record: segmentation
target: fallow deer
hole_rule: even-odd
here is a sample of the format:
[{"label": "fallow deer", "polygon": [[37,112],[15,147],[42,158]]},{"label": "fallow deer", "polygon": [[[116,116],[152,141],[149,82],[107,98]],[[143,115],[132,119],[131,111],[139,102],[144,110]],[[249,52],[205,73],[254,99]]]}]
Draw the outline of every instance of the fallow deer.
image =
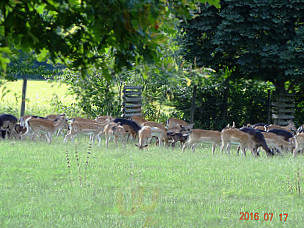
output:
[{"label": "fallow deer", "polygon": [[27,129],[26,133],[20,138],[22,138],[27,135],[30,131],[33,131],[36,135],[41,136],[39,135],[44,135],[49,143],[51,143],[52,139],[52,135],[61,127],[65,124],[64,123],[66,120],[64,116],[62,116],[55,120],[57,121],[53,121],[46,119],[34,118],[30,117],[26,119],[25,124],[25,125]]},{"label": "fallow deer", "polygon": [[149,142],[152,138],[152,132],[151,127],[147,126],[145,126],[141,128],[138,133],[139,141],[139,143],[134,145],[138,147],[140,148],[138,149],[142,149],[148,146],[148,140]]},{"label": "fallow deer", "polygon": [[123,142],[123,147],[125,147],[125,143],[127,132],[126,132],[124,127],[120,125],[120,123],[109,122],[105,127],[104,132],[105,130],[106,143],[106,147],[108,147],[108,142],[110,137],[113,136],[115,141],[115,145],[117,148],[117,144],[118,138],[122,138]]},{"label": "fallow deer", "polygon": [[304,133],[299,133],[294,137],[295,141],[295,148],[293,150],[293,155],[295,158],[298,152],[303,150],[304,148]]},{"label": "fallow deer", "polygon": [[138,145],[136,144],[140,149],[144,149],[142,148],[149,146],[146,144],[144,144],[145,142],[148,143],[149,140],[150,142],[153,136],[158,138],[159,144],[160,147],[162,145],[162,141],[166,141],[166,132],[162,131],[164,130],[157,127],[143,126],[139,132],[138,131],[139,137],[139,143]]},{"label": "fallow deer", "polygon": [[208,143],[212,144],[212,152],[214,155],[216,145],[220,145],[221,143],[221,132],[214,130],[208,130],[196,129],[192,129],[190,133],[187,140],[182,149],[183,153],[187,147],[192,147],[193,152],[195,152],[195,147],[197,143]]},{"label": "fallow deer", "polygon": [[[58,138],[59,134],[65,135],[64,134],[63,132],[68,130],[69,127],[67,121],[65,121],[63,126],[58,129],[57,136]],[[59,115],[51,114],[46,116],[45,118],[50,119],[48,120],[54,121],[62,116],[66,117],[65,113],[61,114],[57,114]]]},{"label": "fallow deer", "polygon": [[17,118],[14,116],[10,114],[4,114],[0,115],[0,130],[2,130],[2,137],[4,138],[6,134],[11,138],[14,133],[15,135],[15,131],[14,128],[17,122]]},{"label": "fallow deer", "polygon": [[170,132],[171,130],[171,132],[175,131],[179,131],[182,127],[188,131],[189,131],[193,128],[194,124],[189,124],[188,122],[175,118],[169,118],[166,123],[167,130]]},{"label": "fallow deer", "polygon": [[263,134],[259,130],[249,127],[243,127],[239,129],[239,130],[247,133],[252,136],[252,140],[253,140],[255,145],[254,150],[253,149],[254,154],[259,156],[259,154],[257,151],[258,147],[262,147],[265,151],[268,156],[273,156],[274,154],[270,149],[267,144],[265,140],[265,138]]},{"label": "fallow deer", "polygon": [[246,155],[246,150],[247,148],[251,150],[253,155],[257,153],[254,151],[255,147],[255,144],[252,138],[252,136],[245,132],[241,131],[237,129],[225,128],[227,129],[223,129],[221,133],[221,139],[222,143],[221,148],[221,152],[223,153],[224,148],[228,148],[227,153],[230,154],[230,144],[236,144],[240,145],[241,152],[242,152],[245,157]]},{"label": "fallow deer", "polygon": [[140,116],[133,116],[132,115],[131,120],[135,122],[140,126],[144,123],[149,121],[147,121],[147,120]]},{"label": "fallow deer", "polygon": [[291,150],[293,146],[291,143],[285,140],[281,137],[274,133],[268,132],[262,132],[263,136],[264,135],[266,142],[269,147],[272,147],[276,149],[280,154],[282,153],[282,149],[285,149],[287,152],[289,148]]},{"label": "fallow deer", "polygon": [[103,134],[105,126],[110,122],[110,120],[106,120],[103,122],[98,122],[94,120],[90,120],[80,119],[77,120],[73,117],[69,125],[69,132],[65,137],[64,142],[66,142],[70,139],[74,139],[76,135],[80,134],[89,135],[91,141],[93,144],[96,136],[99,141],[98,146],[100,146],[101,142],[101,137],[100,139],[101,134]]},{"label": "fallow deer", "polygon": [[159,123],[151,121],[148,121],[144,123],[143,122],[142,126],[148,126],[152,128],[152,135],[153,133],[153,128],[156,128],[159,133],[160,135],[161,133],[161,137],[157,137],[159,141],[159,142],[157,143],[162,144],[163,141],[165,145],[168,145],[167,132],[166,127],[161,123]]},{"label": "fallow deer", "polygon": [[268,131],[272,129],[280,129],[285,130],[293,134],[294,135],[296,133],[297,129],[295,126],[293,121],[291,119],[290,121],[289,119],[288,124],[287,126],[274,125],[270,124],[272,125],[268,125],[267,130]]}]

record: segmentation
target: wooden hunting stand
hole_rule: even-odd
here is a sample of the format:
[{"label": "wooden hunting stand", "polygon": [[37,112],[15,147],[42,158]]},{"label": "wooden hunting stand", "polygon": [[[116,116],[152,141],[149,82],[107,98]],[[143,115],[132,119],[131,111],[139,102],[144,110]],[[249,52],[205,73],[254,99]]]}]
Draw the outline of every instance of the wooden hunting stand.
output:
[{"label": "wooden hunting stand", "polygon": [[142,92],[142,87],[138,86],[124,86],[123,92],[122,113],[122,117],[127,118],[129,118],[133,116],[142,116],[141,110],[142,100],[141,96]]},{"label": "wooden hunting stand", "polygon": [[273,95],[272,110],[272,115],[273,123],[277,125],[288,125],[288,120],[292,120],[294,117],[295,99],[293,94],[281,94],[277,95]]}]

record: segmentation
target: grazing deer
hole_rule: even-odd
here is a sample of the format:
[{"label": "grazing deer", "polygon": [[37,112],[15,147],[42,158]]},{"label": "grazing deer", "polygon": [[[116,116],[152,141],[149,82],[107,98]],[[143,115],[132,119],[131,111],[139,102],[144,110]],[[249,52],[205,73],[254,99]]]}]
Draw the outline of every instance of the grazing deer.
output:
[{"label": "grazing deer", "polygon": [[289,141],[290,138],[293,138],[293,134],[291,132],[281,129],[272,129],[267,132],[269,132],[274,133],[278,135],[284,139],[285,141]]},{"label": "grazing deer", "polygon": [[266,142],[269,147],[273,147],[281,154],[282,154],[282,150],[280,149],[286,149],[284,150],[288,151],[288,149],[292,149],[293,145],[290,142],[286,141],[281,137],[274,133],[268,132],[262,132],[263,136],[264,135]]},{"label": "grazing deer", "polygon": [[160,135],[161,133],[161,137],[154,136],[158,138],[159,142],[160,145],[162,142],[162,141],[166,144],[164,145],[168,145],[167,132],[166,127],[161,123],[159,123],[151,121],[148,121],[144,123],[143,122],[142,126],[148,126],[152,128],[152,135],[153,133],[153,128],[156,128],[159,133]]},{"label": "grazing deer", "polygon": [[25,115],[21,117],[20,116],[19,123],[20,123],[22,127],[26,127],[25,125],[25,121],[31,117],[33,119],[47,119],[46,117],[42,117],[33,115]]},{"label": "grazing deer", "polygon": [[240,145],[240,148],[243,155],[246,156],[246,148],[250,149],[253,155],[257,153],[254,151],[255,147],[255,144],[252,138],[252,136],[245,132],[241,131],[237,129],[225,128],[227,129],[223,129],[221,133],[221,139],[222,143],[221,148],[221,152],[223,153],[224,148],[227,148],[227,153],[230,154],[230,144],[236,144]]},{"label": "grazing deer", "polygon": [[66,142],[70,139],[74,139],[77,134],[80,134],[89,135],[91,141],[93,144],[96,136],[99,141],[98,146],[100,146],[101,142],[101,140],[100,135],[103,134],[105,126],[111,121],[108,119],[103,122],[96,122],[98,121],[87,119],[89,120],[83,119],[85,118],[76,120],[76,118],[72,118],[70,123],[69,126],[69,132],[65,137],[64,142]]},{"label": "grazing deer", "polygon": [[133,116],[132,115],[131,120],[135,122],[136,122],[140,127],[143,123],[148,122],[147,120],[139,116]]},{"label": "grazing deer", "polygon": [[145,126],[141,128],[138,133],[139,139],[139,144],[135,144],[135,146],[139,147],[139,149],[142,149],[148,146],[148,140],[149,142],[152,138],[152,132],[151,127],[147,126]]},{"label": "grazing deer", "polygon": [[257,151],[258,147],[260,147],[261,146],[265,151],[268,156],[270,155],[273,156],[274,154],[267,145],[266,141],[264,136],[259,130],[251,128],[252,127],[244,127],[240,129],[239,130],[247,133],[252,136],[252,140],[253,140],[255,144],[255,148],[254,149],[255,155],[258,155],[259,157],[259,153]]},{"label": "grazing deer", "polygon": [[16,139],[21,139],[21,136],[26,133],[27,129],[26,127],[21,126],[21,124],[17,123],[19,124],[16,124],[14,128],[16,133]]},{"label": "grazing deer", "polygon": [[52,136],[60,127],[64,126],[64,123],[66,120],[64,116],[62,116],[60,117],[54,121],[53,121],[46,119],[34,118],[30,117],[26,119],[25,123],[27,130],[25,134],[21,136],[23,137],[22,138],[27,135],[30,131],[30,130],[34,132],[37,136],[43,135],[45,136],[49,144],[52,140]]},{"label": "grazing deer", "polygon": [[146,144],[144,144],[145,142],[148,143],[149,140],[150,142],[153,136],[158,138],[159,144],[160,147],[162,145],[162,141],[165,141],[166,137],[166,132],[162,131],[164,130],[157,127],[143,126],[139,132],[138,131],[139,137],[139,143],[138,145],[136,144],[140,149],[144,149],[142,148],[149,146]]},{"label": "grazing deer", "polygon": [[141,126],[140,126],[135,122],[131,120],[120,118],[115,118],[113,121],[113,122],[118,123],[124,127],[126,132],[128,133],[128,136],[127,141],[129,138],[130,135],[133,139],[135,139],[138,133],[138,132],[141,128]]},{"label": "grazing deer", "polygon": [[5,135],[8,134],[8,136],[10,139],[15,132],[14,128],[17,122],[17,118],[15,116],[8,114],[3,114],[1,115],[0,116],[0,130],[2,130],[2,137],[5,138]]},{"label": "grazing deer", "polygon": [[293,151],[293,155],[295,158],[298,152],[303,150],[304,148],[304,133],[299,133],[294,137],[295,141],[295,147]]},{"label": "grazing deer", "polygon": [[[58,129],[57,136],[58,138],[59,134],[60,134],[64,135],[63,131],[65,130],[69,130],[69,127],[67,121],[65,121],[63,126]],[[63,114],[53,115],[55,114],[49,115],[48,115],[44,118],[50,119],[48,120],[54,121],[60,117],[61,116],[67,117],[66,116],[64,112]]]},{"label": "grazing deer", "polygon": [[289,119],[288,124],[287,126],[274,125],[270,125],[267,127],[267,131],[268,131],[272,129],[281,129],[289,132],[293,134],[294,135],[297,130],[297,129],[294,124],[292,120],[290,120]]},{"label": "grazing deer", "polygon": [[170,131],[178,131],[181,129],[179,128],[183,128],[187,131],[189,131],[193,128],[194,124],[189,124],[189,123],[179,119],[175,118],[169,118],[166,123],[167,130]]},{"label": "grazing deer", "polygon": [[188,138],[190,133],[174,132],[167,132],[167,137],[168,141],[171,140],[171,144],[172,148],[174,148],[176,143],[179,142],[182,147],[186,142]]},{"label": "grazing deer", "polygon": [[188,146],[190,147],[191,146],[194,153],[195,151],[195,147],[197,143],[211,143],[212,145],[212,152],[214,155],[216,145],[220,145],[221,143],[221,132],[213,130],[208,130],[196,129],[192,129],[190,133],[187,140],[182,149],[183,153]]},{"label": "grazing deer", "polygon": [[105,130],[106,143],[106,147],[108,147],[108,142],[110,137],[113,136],[115,141],[115,145],[117,148],[117,142],[119,137],[122,138],[123,142],[123,147],[125,147],[125,140],[127,133],[125,130],[125,128],[118,123],[110,122],[105,126]]},{"label": "grazing deer", "polygon": [[251,127],[258,130],[265,131],[267,130],[268,124],[260,123],[256,123],[258,124],[255,124],[251,126],[250,125],[246,127]]}]

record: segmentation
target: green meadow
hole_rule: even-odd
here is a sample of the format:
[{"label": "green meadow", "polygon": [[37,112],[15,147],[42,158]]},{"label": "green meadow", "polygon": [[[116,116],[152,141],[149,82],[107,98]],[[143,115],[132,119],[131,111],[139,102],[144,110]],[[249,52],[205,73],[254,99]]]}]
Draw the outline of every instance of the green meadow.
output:
[{"label": "green meadow", "polygon": [[[50,114],[54,114],[63,112],[67,111],[71,113],[77,113],[74,106],[75,100],[74,96],[70,95],[67,95],[68,90],[68,86],[64,84],[60,84],[55,82],[51,82],[38,80],[28,80],[27,84],[26,97],[26,109],[25,114],[28,114],[44,116]],[[0,113],[9,113],[15,115],[19,117],[22,98],[22,87],[23,81],[21,80],[11,82],[7,82],[0,87]]]},{"label": "green meadow", "polygon": [[[194,152],[188,148],[183,154],[180,148],[171,149],[152,145],[145,150],[139,150],[131,141],[124,149],[121,144],[116,148],[113,141],[107,149],[104,140],[99,148],[96,143],[90,147],[88,137],[78,137],[74,143],[63,143],[62,135],[49,144],[42,140],[35,142],[28,140],[20,141],[0,140],[0,227],[304,227],[304,211],[303,188],[304,160],[303,156],[293,157],[287,154],[268,159],[263,151],[258,159],[249,154],[245,157],[236,156],[235,147],[232,155],[220,154],[218,147],[215,154],[211,154],[211,146],[203,144]],[[44,115],[59,112],[54,104],[61,104],[60,108],[73,105],[74,97],[66,95],[67,86],[39,81],[28,81],[26,113]],[[14,109],[18,116],[21,97],[22,81],[5,84],[11,91],[1,101],[1,111],[13,114]],[[244,212],[244,221],[240,219]],[[52,102],[56,96],[57,102]]]},{"label": "green meadow", "polygon": [[[304,227],[304,202],[302,192],[303,164],[304,160],[301,155],[295,159],[290,155],[267,158],[264,152],[260,158],[236,156],[235,151],[232,155],[220,154],[218,147],[215,156],[211,152],[211,145],[201,145],[194,154],[190,148],[181,154],[181,149],[159,148],[153,145],[146,150],[140,150],[130,143],[125,148],[121,146],[115,147],[113,141],[107,149],[103,143],[100,147],[88,145],[88,138],[77,138],[75,143],[62,143],[62,138],[56,139],[50,144],[40,141],[0,141],[0,148],[0,193],[0,227]],[[253,213],[248,220],[240,220],[241,212]],[[273,213],[272,220],[265,221],[264,213]],[[281,222],[279,214],[288,214],[287,221],[283,215]]]}]

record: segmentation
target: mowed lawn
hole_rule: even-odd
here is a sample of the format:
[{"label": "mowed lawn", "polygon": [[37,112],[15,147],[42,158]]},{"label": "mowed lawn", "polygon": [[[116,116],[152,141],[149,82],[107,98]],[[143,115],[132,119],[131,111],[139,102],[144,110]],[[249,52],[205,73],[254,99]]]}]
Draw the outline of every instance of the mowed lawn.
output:
[{"label": "mowed lawn", "polygon": [[[113,141],[106,149],[103,141],[102,146],[93,145],[89,150],[88,138],[80,138],[74,143],[63,144],[61,137],[50,144],[40,141],[36,142],[26,141],[0,141],[0,227],[7,227],[283,227],[304,227],[304,202],[302,193],[304,168],[303,167],[303,156],[294,157],[287,155],[267,158],[263,151],[261,157],[255,158],[249,154],[245,157],[237,156],[234,149],[232,155],[220,154],[218,147],[214,156],[211,152],[211,145],[201,145],[194,154],[190,149],[181,154],[181,149],[159,148],[151,144],[148,150],[140,150],[134,146],[135,142],[130,143],[124,148],[120,146],[115,148]],[[241,212],[258,213],[257,220],[240,220]],[[273,213],[272,221],[264,221],[264,213]],[[281,222],[279,214],[288,214],[287,221],[283,215]]]}]

